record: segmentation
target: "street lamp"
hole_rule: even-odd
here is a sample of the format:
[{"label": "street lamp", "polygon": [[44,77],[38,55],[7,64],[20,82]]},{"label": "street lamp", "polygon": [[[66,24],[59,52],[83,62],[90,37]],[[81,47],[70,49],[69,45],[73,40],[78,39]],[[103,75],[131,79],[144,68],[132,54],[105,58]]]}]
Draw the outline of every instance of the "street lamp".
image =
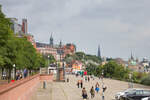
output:
[{"label": "street lamp", "polygon": [[102,70],[102,78],[101,76],[102,80],[102,85],[103,83],[103,82],[104,70]]},{"label": "street lamp", "polygon": [[50,56],[48,54],[48,68],[49,66],[49,58]]},{"label": "street lamp", "polygon": [[[104,89],[104,84],[103,80],[104,70],[102,70],[102,90],[103,88]],[[102,100],[104,100],[104,90],[103,90],[102,94]]]},{"label": "street lamp", "polygon": [[16,66],[17,65],[13,64],[13,70],[14,68],[13,74],[14,72],[13,76],[13,79],[17,78],[16,77]]},{"label": "street lamp", "polygon": [[132,71],[129,75],[129,88],[133,88],[133,83],[132,80],[133,82],[132,78],[133,74]]},{"label": "street lamp", "polygon": [[[50,56],[48,54],[48,66],[49,68],[49,58]],[[47,67],[48,73],[49,75],[49,70]]]}]

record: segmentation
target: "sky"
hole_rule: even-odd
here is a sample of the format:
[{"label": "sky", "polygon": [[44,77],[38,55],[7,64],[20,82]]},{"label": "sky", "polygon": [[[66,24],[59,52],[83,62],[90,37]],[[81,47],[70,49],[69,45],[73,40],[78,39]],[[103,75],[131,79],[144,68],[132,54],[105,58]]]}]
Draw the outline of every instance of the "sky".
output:
[{"label": "sky", "polygon": [[27,18],[28,22],[28,32],[34,35],[35,40],[41,42],[45,43],[49,43],[49,39],[52,32],[53,32],[54,42],[58,44],[61,39],[63,44],[72,43],[76,44],[78,51],[82,51],[86,53],[91,54],[97,55],[98,45],[100,45],[101,49],[101,55],[103,56],[117,58],[115,57],[120,57],[124,59],[128,59],[132,52],[134,57],[138,57],[140,60],[144,57],[150,59],[150,15],[149,11],[150,7],[150,0],[0,0],[0,4],[2,5],[2,10],[7,17],[13,17],[18,18],[20,24],[22,19],[23,18]]}]

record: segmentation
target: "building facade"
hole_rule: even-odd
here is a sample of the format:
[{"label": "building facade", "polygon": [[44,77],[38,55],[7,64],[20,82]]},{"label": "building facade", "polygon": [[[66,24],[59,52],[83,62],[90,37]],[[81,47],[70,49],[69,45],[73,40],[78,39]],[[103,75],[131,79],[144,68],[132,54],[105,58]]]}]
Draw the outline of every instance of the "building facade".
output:
[{"label": "building facade", "polygon": [[12,22],[11,29],[13,30],[14,34],[22,34],[23,33],[22,29],[22,25],[18,23],[18,19],[16,18],[10,18],[11,24]]},{"label": "building facade", "polygon": [[11,28],[16,36],[17,37],[23,37],[27,38],[28,41],[31,42],[31,43],[36,50],[36,44],[34,38],[34,36],[28,33],[27,28],[27,19],[22,19],[22,25],[18,23],[18,19],[16,18],[9,18],[11,22],[12,23]]},{"label": "building facade", "polygon": [[76,49],[75,45],[70,43],[65,45],[62,45],[62,44],[61,40],[59,44],[54,44],[53,40],[54,42],[54,40],[52,36],[53,35],[51,35],[49,44],[44,43],[36,42],[36,47],[38,52],[41,53],[41,54],[46,56],[50,54],[54,56],[54,58],[58,61],[62,61],[65,57],[67,54],[72,55],[75,53]]}]

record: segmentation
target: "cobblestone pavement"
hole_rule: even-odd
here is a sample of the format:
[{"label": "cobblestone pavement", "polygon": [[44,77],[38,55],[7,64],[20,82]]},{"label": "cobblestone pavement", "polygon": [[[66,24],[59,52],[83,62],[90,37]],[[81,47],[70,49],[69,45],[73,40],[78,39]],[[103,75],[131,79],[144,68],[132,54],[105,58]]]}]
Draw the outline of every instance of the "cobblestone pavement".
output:
[{"label": "cobblestone pavement", "polygon": [[[68,75],[70,81],[69,83],[65,82],[48,82],[45,89],[42,88],[42,82],[36,92],[32,98],[32,100],[83,100],[81,96],[81,93],[82,89],[77,87],[76,82],[77,84],[77,80],[82,79],[81,77],[76,77],[72,75]],[[129,83],[120,81],[108,79],[102,79],[106,87],[107,85],[107,89],[105,93],[105,100],[114,100],[114,96],[116,92],[118,92],[128,88],[128,84]],[[89,100],[102,100],[102,80],[95,78],[94,80],[90,80],[90,82],[85,82],[84,80],[83,84],[86,89],[88,93]],[[90,96],[90,92],[89,92],[91,87],[94,86],[95,86],[96,82],[99,82],[100,86],[100,91],[99,93],[95,93],[95,98],[91,99]],[[134,85],[134,87],[139,88],[150,88],[150,87],[148,87],[140,85]]]}]

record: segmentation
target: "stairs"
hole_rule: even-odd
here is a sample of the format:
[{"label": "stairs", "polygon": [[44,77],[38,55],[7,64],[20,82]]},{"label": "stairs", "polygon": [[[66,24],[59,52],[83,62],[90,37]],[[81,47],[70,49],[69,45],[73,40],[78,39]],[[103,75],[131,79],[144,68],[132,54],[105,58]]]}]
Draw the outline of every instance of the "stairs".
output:
[{"label": "stairs", "polygon": [[48,69],[46,68],[40,68],[40,74],[48,74]]}]

